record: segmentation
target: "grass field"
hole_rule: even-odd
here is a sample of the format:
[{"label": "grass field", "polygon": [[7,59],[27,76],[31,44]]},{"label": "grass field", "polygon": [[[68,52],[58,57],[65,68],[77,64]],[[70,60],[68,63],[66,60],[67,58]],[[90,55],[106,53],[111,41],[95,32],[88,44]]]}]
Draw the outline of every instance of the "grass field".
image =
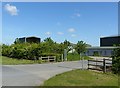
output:
[{"label": "grass field", "polygon": [[80,58],[80,55],[75,53],[68,53],[67,58],[68,61],[75,61],[83,59],[86,60],[91,59],[93,59],[87,56],[83,56],[83,58]]},{"label": "grass field", "polygon": [[[74,70],[72,71],[66,72],[55,76],[52,78],[51,78],[44,82],[43,86],[114,86],[118,86],[118,76],[111,73],[106,74],[98,72],[91,71],[85,70]],[[109,88],[113,88],[111,87],[106,87]],[[98,87],[94,87],[96,88]]]},{"label": "grass field", "polygon": [[0,63],[2,63],[4,65],[11,65],[24,64],[30,64],[41,63],[41,61],[39,60],[35,61],[29,60],[20,60],[13,58],[6,57],[4,56],[0,56]]}]

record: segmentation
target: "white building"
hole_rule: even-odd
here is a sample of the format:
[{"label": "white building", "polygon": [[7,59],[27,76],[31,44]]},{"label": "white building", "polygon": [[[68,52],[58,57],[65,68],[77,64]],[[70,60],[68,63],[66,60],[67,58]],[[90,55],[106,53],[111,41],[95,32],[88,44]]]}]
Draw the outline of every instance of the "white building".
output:
[{"label": "white building", "polygon": [[86,51],[85,55],[90,56],[98,55],[99,56],[112,56],[113,52],[113,50],[117,47],[87,47],[87,51]]}]

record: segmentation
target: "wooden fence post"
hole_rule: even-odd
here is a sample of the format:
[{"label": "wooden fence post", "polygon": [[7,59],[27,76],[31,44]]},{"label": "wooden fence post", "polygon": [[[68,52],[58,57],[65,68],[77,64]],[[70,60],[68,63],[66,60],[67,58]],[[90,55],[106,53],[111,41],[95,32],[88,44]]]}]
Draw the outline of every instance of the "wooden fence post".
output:
[{"label": "wooden fence post", "polygon": [[54,63],[56,60],[56,56],[54,56]]},{"label": "wooden fence post", "polygon": [[88,71],[89,69],[89,59],[88,61]]},{"label": "wooden fence post", "polygon": [[97,57],[96,59],[96,70],[97,68]]},{"label": "wooden fence post", "polygon": [[49,61],[49,55],[48,57],[48,63]]},{"label": "wooden fence post", "polygon": [[106,68],[105,57],[103,60],[103,72],[106,73]]}]

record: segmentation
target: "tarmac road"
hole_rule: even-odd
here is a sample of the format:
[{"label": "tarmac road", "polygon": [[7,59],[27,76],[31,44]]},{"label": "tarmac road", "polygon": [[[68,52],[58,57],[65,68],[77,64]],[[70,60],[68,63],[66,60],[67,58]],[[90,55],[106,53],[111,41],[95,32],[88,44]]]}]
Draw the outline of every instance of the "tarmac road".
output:
[{"label": "tarmac road", "polygon": [[[82,61],[71,61],[69,62],[62,62],[52,63],[38,64],[22,65],[3,65],[2,68],[2,86],[38,86],[43,84],[43,82],[51,77],[56,75],[57,74],[72,70],[77,69],[81,69],[82,67]],[[87,61],[84,61],[84,69],[88,68],[87,67]]]}]

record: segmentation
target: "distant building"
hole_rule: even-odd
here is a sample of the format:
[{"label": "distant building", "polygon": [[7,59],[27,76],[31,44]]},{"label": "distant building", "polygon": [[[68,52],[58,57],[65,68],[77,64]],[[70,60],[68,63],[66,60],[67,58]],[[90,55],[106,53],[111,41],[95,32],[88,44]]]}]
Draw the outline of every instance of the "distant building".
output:
[{"label": "distant building", "polygon": [[108,37],[101,37],[100,40],[100,44],[101,48],[103,46],[112,46],[116,44],[116,45],[120,44],[120,36],[110,36]]},{"label": "distant building", "polygon": [[88,56],[108,56],[108,57],[113,55],[113,50],[117,47],[87,47],[87,50],[85,54]]},{"label": "distant building", "polygon": [[92,56],[96,55],[101,56],[108,56],[108,57],[112,56],[113,52],[114,49],[118,47],[112,46],[115,45],[119,45],[120,43],[120,36],[111,36],[109,37],[101,37],[100,40],[100,48],[99,46],[97,47],[87,47],[87,51],[84,53],[88,56]]},{"label": "distant building", "polygon": [[19,42],[22,43],[28,42],[29,43],[40,43],[41,39],[37,37],[31,36],[32,37],[28,37],[18,38]]}]

